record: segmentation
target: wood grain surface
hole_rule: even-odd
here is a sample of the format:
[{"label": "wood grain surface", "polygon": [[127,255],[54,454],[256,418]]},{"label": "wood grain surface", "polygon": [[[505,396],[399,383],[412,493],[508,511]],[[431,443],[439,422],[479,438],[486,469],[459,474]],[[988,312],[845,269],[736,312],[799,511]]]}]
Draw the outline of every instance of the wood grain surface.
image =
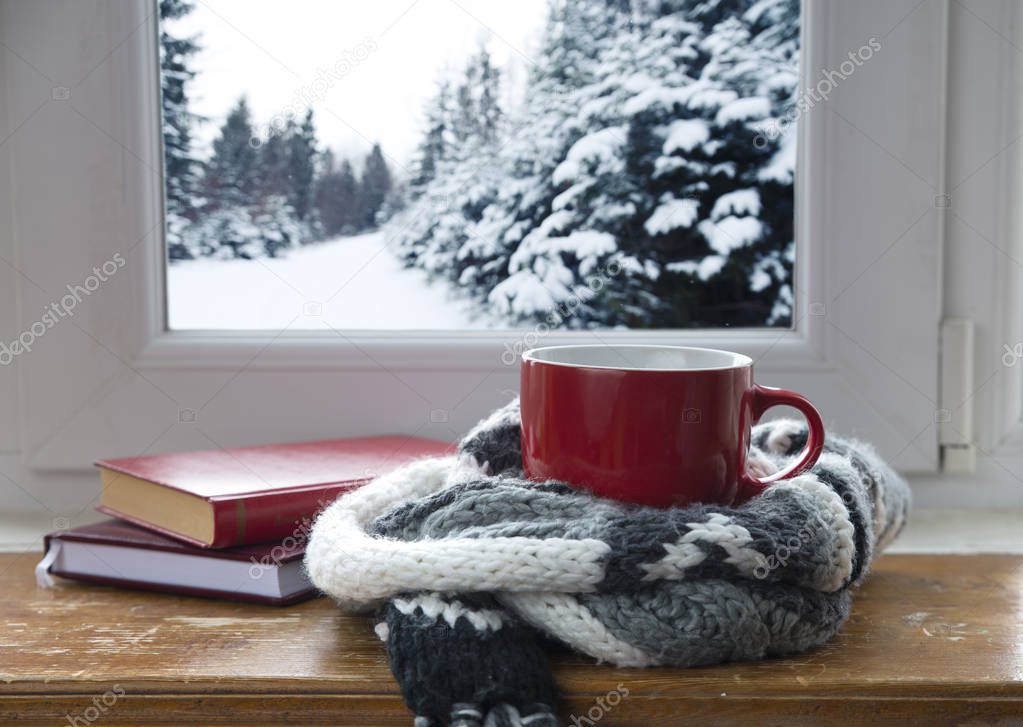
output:
[{"label": "wood grain surface", "polygon": [[[0,720],[57,724],[172,723],[407,725],[411,723],[368,617],[343,614],[326,598],[282,609],[62,582],[55,590],[37,589],[32,572],[38,554],[0,555],[0,615]],[[551,646],[551,657],[564,700],[561,706],[567,724],[609,727],[670,727],[677,725],[984,724],[1023,725],[1023,556],[892,555],[881,558],[866,585],[857,593],[853,615],[839,636],[825,647],[799,657],[698,669],[614,669]]]}]

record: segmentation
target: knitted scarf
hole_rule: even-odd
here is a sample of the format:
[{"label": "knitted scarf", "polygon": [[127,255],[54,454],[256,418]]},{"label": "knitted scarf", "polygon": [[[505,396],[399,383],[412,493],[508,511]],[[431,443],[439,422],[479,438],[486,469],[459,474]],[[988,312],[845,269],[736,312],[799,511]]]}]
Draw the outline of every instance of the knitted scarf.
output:
[{"label": "knitted scarf", "polygon": [[[311,532],[305,563],[313,582],[350,611],[377,610],[377,634],[386,644],[391,667],[419,727],[555,726],[557,693],[538,635],[552,637],[598,660],[618,666],[694,666],[799,653],[829,641],[849,615],[852,588],[863,581],[875,553],[894,539],[908,516],[909,492],[905,483],[864,444],[830,436],[813,471],[778,483],[739,507],[700,504],[661,510],[602,499],[559,482],[534,483],[523,478],[520,458],[518,401],[514,401],[476,426],[460,444],[458,456],[417,461],[343,496],[322,513]],[[775,471],[801,450],[807,438],[804,424],[775,420],[754,428],[750,460],[761,473]]]}]

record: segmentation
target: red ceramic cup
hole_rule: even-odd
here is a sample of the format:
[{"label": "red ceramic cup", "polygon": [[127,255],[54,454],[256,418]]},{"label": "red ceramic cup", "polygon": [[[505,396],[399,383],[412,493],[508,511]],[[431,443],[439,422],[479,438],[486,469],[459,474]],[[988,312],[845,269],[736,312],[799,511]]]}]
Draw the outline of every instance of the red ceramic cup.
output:
[{"label": "red ceramic cup", "polygon": [[[804,397],[791,391],[758,385],[753,382],[753,362],[749,357],[726,351],[686,347],[630,345],[577,345],[539,348],[524,352],[521,370],[522,456],[526,476],[537,481],[552,479],[583,487],[603,497],[662,507],[695,503],[738,504],[762,492],[772,482],[801,473],[815,464],[825,439],[820,412]],[[800,411],[810,425],[805,449],[788,467],[760,479],[747,471],[746,462],[752,424],[771,406],[788,405]]]}]

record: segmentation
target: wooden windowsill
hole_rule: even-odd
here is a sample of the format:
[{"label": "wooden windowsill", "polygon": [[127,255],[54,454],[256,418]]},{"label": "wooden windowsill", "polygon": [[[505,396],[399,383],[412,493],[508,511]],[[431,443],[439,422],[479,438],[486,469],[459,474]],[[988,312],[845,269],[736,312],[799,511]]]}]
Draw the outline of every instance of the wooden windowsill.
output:
[{"label": "wooden windowsill", "polygon": [[[364,727],[411,724],[369,618],[343,615],[327,598],[280,609],[63,582],[53,590],[37,589],[32,573],[37,554],[0,554],[0,595],[3,618],[3,658],[0,662],[0,719],[67,723],[67,716],[101,716],[103,724],[130,722],[305,724],[318,722]],[[565,652],[551,653],[566,716],[583,715],[610,691],[623,684],[629,694],[599,721],[608,727],[666,727],[695,724],[932,724],[1019,718],[1023,713],[1023,557],[1012,555],[890,555],[881,558],[867,583],[856,596],[853,615],[839,636],[820,650],[791,658],[699,669],[614,669]]]}]

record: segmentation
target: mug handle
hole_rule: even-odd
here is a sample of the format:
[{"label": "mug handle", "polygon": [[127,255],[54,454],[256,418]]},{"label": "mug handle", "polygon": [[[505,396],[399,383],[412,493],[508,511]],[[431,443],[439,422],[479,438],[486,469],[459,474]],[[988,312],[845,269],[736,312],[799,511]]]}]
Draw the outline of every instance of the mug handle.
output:
[{"label": "mug handle", "polygon": [[808,434],[807,441],[798,459],[781,470],[763,478],[756,477],[747,472],[742,473],[736,502],[741,503],[763,492],[773,482],[800,474],[810,469],[817,461],[822,451],[825,436],[823,423],[819,411],[808,399],[797,393],[789,390],[773,387],[754,385],[753,392],[752,414],[753,424],[771,407],[785,405],[795,408],[802,413],[808,423]]}]

